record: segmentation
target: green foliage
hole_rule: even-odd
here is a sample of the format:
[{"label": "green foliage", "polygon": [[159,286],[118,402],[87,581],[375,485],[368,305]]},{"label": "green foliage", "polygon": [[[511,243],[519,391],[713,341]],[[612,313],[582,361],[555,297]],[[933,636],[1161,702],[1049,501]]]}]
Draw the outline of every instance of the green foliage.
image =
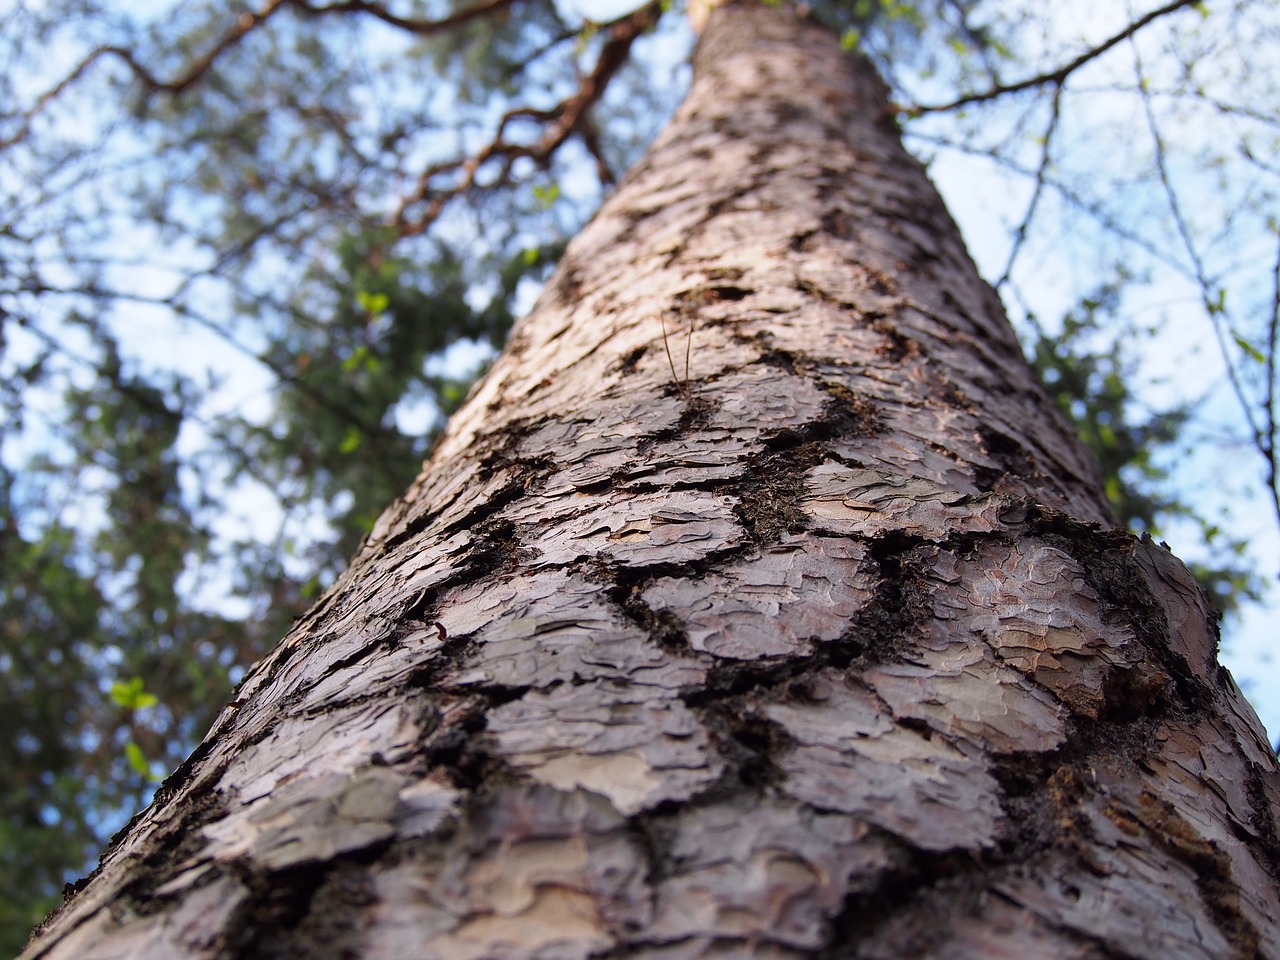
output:
[{"label": "green foliage", "polygon": [[977,68],[989,75],[993,61],[1011,61],[1015,59],[996,32],[980,22],[986,15],[982,4],[973,0],[921,0],[915,3],[896,0],[817,0],[811,5],[813,16],[834,30],[841,38],[842,49],[849,50],[860,47],[879,62],[909,63],[923,76],[933,76],[941,70],[956,70],[965,79]]},{"label": "green foliage", "polygon": [[[512,304],[521,280],[549,264],[556,248],[513,255],[498,273],[498,289],[483,307],[475,308],[468,298],[470,285],[462,259],[442,244],[422,260],[411,261],[389,250],[390,236],[382,230],[343,236],[329,265],[312,267],[305,279],[306,297],[293,304],[296,320],[271,339],[266,355],[273,368],[289,372],[278,394],[276,414],[265,424],[241,422],[228,428],[228,438],[241,457],[241,470],[272,489],[289,491],[284,501],[289,509],[322,503],[338,538],[309,556],[308,567],[335,576],[384,507],[402,493],[416,474],[439,427],[460,400],[459,382],[468,384],[475,371],[459,376],[429,373],[430,361],[461,341],[499,347],[512,321]],[[408,431],[398,424],[397,413],[411,408],[430,411],[430,428]]]},{"label": "green foliage", "polygon": [[[518,95],[526,83],[525,71],[531,48],[558,35],[566,35],[571,32],[550,0],[518,0],[496,17],[469,20],[458,28],[428,38],[424,44],[437,76],[449,78],[462,101],[469,105],[485,105],[495,94],[510,97]],[[455,3],[454,10],[468,4]]]},{"label": "green foliage", "polygon": [[27,931],[56,901],[66,865],[85,862],[98,842],[89,820],[96,803],[121,801],[99,777],[80,776],[82,743],[100,737],[99,724],[107,725],[93,673],[83,669],[83,660],[93,649],[84,639],[95,635],[102,599],[94,583],[75,569],[74,534],[59,523],[51,524],[36,541],[21,537],[13,520],[13,476],[7,470],[0,473],[0,554],[5,558],[0,567],[0,698],[6,707],[0,713],[0,928],[10,949],[22,943],[14,934]]},{"label": "green foliage", "polygon": [[138,710],[157,705],[159,701],[155,695],[144,690],[144,681],[139,677],[134,677],[126,681],[114,681],[109,688],[109,696],[117,704],[129,710]]},{"label": "green foliage", "polygon": [[549,185],[534,185],[534,194],[537,201],[544,209],[551,207],[560,195],[560,189],[558,185],[553,183]]},{"label": "green foliage", "polygon": [[1143,412],[1137,397],[1137,366],[1131,344],[1142,335],[1117,317],[1123,283],[1106,286],[1082,301],[1053,334],[1040,330],[1029,345],[1031,361],[1061,412],[1070,420],[1101,468],[1105,493],[1120,521],[1134,531],[1160,538],[1164,522],[1178,518],[1191,521],[1200,528],[1202,539],[1211,552],[1211,561],[1188,564],[1220,612],[1235,613],[1243,602],[1259,599],[1264,585],[1244,555],[1247,540],[1228,536],[1173,487],[1173,451],[1183,439],[1193,411],[1190,401],[1165,410]]}]

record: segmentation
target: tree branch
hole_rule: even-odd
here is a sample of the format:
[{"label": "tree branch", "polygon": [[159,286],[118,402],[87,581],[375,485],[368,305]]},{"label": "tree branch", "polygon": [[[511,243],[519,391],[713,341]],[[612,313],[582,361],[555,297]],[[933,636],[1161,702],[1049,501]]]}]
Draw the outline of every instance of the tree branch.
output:
[{"label": "tree branch", "polygon": [[0,141],[0,151],[26,139],[33,120],[55,99],[93,67],[100,60],[111,57],[121,60],[149,94],[160,92],[177,94],[199,81],[225,52],[237,44],[249,33],[282,9],[290,8],[305,16],[314,17],[329,14],[365,14],[418,36],[439,33],[512,6],[516,0],[487,0],[437,20],[426,20],[397,17],[382,4],[363,0],[348,0],[319,7],[306,0],[269,0],[260,11],[242,11],[233,25],[207,52],[189,65],[185,71],[168,80],[161,79],[129,49],[115,44],[103,45],[90,52],[60,81],[36,99],[32,107],[24,113],[18,131],[10,137]]},{"label": "tree branch", "polygon": [[[1258,422],[1241,374],[1233,358],[1227,334],[1240,345],[1243,341],[1231,326],[1221,298],[1213,295],[1213,281],[1208,274],[1203,258],[1196,247],[1191,228],[1170,176],[1166,159],[1166,147],[1152,108],[1150,96],[1140,81],[1138,87],[1149,132],[1152,139],[1154,164],[1174,221],[1178,236],[1190,262],[1201,300],[1225,365],[1228,381],[1250,432],[1253,445],[1263,457],[1269,468],[1269,484],[1276,520],[1280,524],[1280,496],[1275,483],[1275,453],[1267,436],[1268,426]],[[1136,48],[1134,54],[1135,69],[1141,82],[1142,61]],[[1269,379],[1268,384],[1268,399],[1265,415],[1268,425],[1272,419]]]},{"label": "tree branch", "polygon": [[[1043,177],[1045,184],[1052,189],[1067,203],[1090,216],[1106,229],[1125,241],[1134,245],[1156,260],[1169,266],[1179,272],[1185,272],[1185,265],[1163,249],[1120,222],[1098,202],[1092,201],[1071,188],[1067,183],[1054,178],[1046,171]],[[910,133],[912,139],[943,149],[984,160],[1034,181],[1039,175],[1038,171],[1020,164],[1001,154],[919,133]]]},{"label": "tree branch", "polygon": [[446,31],[471,21],[511,7],[516,0],[488,0],[455,12],[438,20],[401,17],[390,12],[384,4],[362,0],[346,0],[318,6],[306,0],[285,0],[291,7],[308,16],[317,16],[334,13],[343,14],[359,13],[368,15],[404,31],[420,36],[425,36]]},{"label": "tree branch", "polygon": [[1058,126],[1063,88],[1059,84],[1055,88],[1051,103],[1051,112],[1043,137],[1043,143],[1040,161],[1035,174],[1035,182],[1032,195],[1021,221],[1014,234],[1014,238],[1004,270],[1000,278],[993,286],[999,291],[1010,279],[1014,265],[1025,241],[1031,223],[1043,194],[1051,161],[1051,150],[1053,137]]},{"label": "tree branch", "polygon": [[1146,14],[1098,46],[1090,49],[1073,60],[1053,71],[1010,84],[998,84],[984,92],[968,94],[948,103],[932,105],[918,105],[902,108],[901,112],[911,119],[927,113],[950,111],[970,104],[992,100],[1008,94],[1052,84],[1061,87],[1072,73],[1120,43],[1130,38],[1146,26],[1160,18],[1184,8],[1196,5],[1201,0],[1172,0],[1163,6]]},{"label": "tree branch", "polygon": [[241,13],[234,24],[213,47],[189,66],[185,72],[170,80],[161,80],[147,67],[138,60],[133,51],[117,45],[103,45],[90,52],[59,82],[39,97],[25,114],[18,132],[0,143],[0,149],[5,149],[23,140],[29,133],[32,120],[53,100],[81,77],[101,59],[114,57],[124,62],[136,79],[141,82],[149,94],[155,92],[179,93],[203,77],[221,55],[240,41],[250,32],[277,12],[288,0],[269,0],[266,6],[259,12],[246,11]]},{"label": "tree branch", "polygon": [[1276,369],[1278,341],[1280,334],[1280,252],[1278,252],[1274,270],[1273,295],[1271,314],[1268,331],[1268,347],[1266,357],[1266,377],[1265,400],[1266,435],[1264,451],[1268,466],[1268,484],[1276,515],[1280,518],[1280,478],[1277,474],[1276,436],[1277,432],[1276,411]]},{"label": "tree branch", "polygon": [[[513,108],[502,117],[492,140],[470,157],[431,165],[420,173],[414,191],[403,199],[392,221],[404,237],[420,234],[437,219],[449,201],[476,188],[476,178],[481,168],[491,160],[502,159],[504,174],[518,158],[527,157],[543,165],[547,164],[557,149],[575,132],[580,132],[598,164],[603,163],[597,149],[593,151],[594,135],[587,122],[587,112],[603,95],[617,71],[626,61],[633,43],[662,13],[662,3],[656,0],[607,26],[608,36],[592,71],[582,78],[576,93],[547,110],[524,107]],[[531,119],[546,124],[542,133],[534,145],[511,143],[504,139],[506,127],[515,119]],[[431,181],[447,173],[460,173],[459,182],[432,195]],[[420,215],[411,216],[410,209],[423,202],[428,205]]]}]

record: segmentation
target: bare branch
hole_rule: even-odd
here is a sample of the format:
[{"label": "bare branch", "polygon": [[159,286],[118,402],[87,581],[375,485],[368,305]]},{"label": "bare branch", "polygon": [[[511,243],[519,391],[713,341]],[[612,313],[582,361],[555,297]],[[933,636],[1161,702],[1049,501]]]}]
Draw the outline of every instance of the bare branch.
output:
[{"label": "bare branch", "polygon": [[[1273,416],[1273,409],[1270,400],[1270,379],[1268,383],[1268,401],[1265,413],[1267,424],[1259,424],[1239,370],[1233,358],[1227,335],[1239,343],[1239,338],[1230,327],[1222,303],[1213,293],[1213,284],[1193,238],[1191,228],[1169,174],[1164,139],[1160,132],[1149,95],[1140,81],[1138,87],[1146,121],[1153,145],[1153,156],[1157,173],[1171,212],[1179,238],[1189,260],[1202,302],[1226,368],[1227,378],[1252,437],[1253,444],[1268,464],[1271,494],[1277,520],[1280,521],[1280,494],[1276,489],[1274,448],[1267,435]],[[1142,61],[1136,48],[1134,54],[1135,69],[1141,82]]]},{"label": "bare branch", "polygon": [[1057,86],[1052,97],[1050,117],[1043,136],[1043,145],[1040,161],[1035,174],[1035,185],[1027,208],[1019,225],[1015,231],[1014,238],[1003,273],[994,286],[998,291],[1009,281],[1015,262],[1025,242],[1028,231],[1046,186],[1046,179],[1051,161],[1051,149],[1053,137],[1058,125],[1062,95],[1062,86]]},{"label": "bare branch", "polygon": [[335,13],[340,14],[360,13],[369,15],[389,25],[418,36],[425,36],[442,32],[455,28],[472,20],[482,18],[511,7],[516,0],[487,0],[436,20],[401,17],[390,12],[384,4],[362,0],[346,0],[318,6],[306,0],[284,0],[293,8],[305,15],[317,16]]},{"label": "bare branch", "polygon": [[981,34],[981,30],[975,30],[969,22],[969,10],[958,0],[946,0],[946,5],[952,9],[958,21],[958,28],[961,32],[973,45],[981,58],[988,77],[993,85],[998,83],[997,72],[990,58],[989,46]]},{"label": "bare branch", "polygon": [[362,0],[350,0],[319,7],[306,0],[269,0],[261,10],[241,12],[234,23],[208,51],[190,64],[185,71],[167,80],[162,79],[138,59],[134,51],[114,44],[100,46],[89,53],[59,82],[39,97],[24,115],[18,131],[0,143],[0,151],[26,139],[32,122],[49,104],[83,76],[100,60],[112,57],[123,62],[149,95],[158,92],[178,94],[200,80],[224,53],[280,10],[288,8],[310,17],[332,14],[365,14],[419,36],[443,32],[475,19],[481,18],[510,7],[516,0],[488,0],[437,20],[426,20],[396,17],[381,4]]},{"label": "bare branch", "polygon": [[[587,112],[601,98],[617,71],[626,61],[633,43],[662,14],[661,0],[656,0],[607,26],[608,37],[591,72],[583,77],[576,92],[549,110],[521,107],[509,111],[503,116],[491,141],[469,157],[433,165],[420,172],[415,190],[402,201],[392,221],[404,237],[419,234],[438,218],[448,202],[475,189],[477,174],[490,160],[501,159],[505,174],[517,158],[527,157],[542,165],[549,163],[552,156],[571,135],[578,133],[590,147],[594,136],[587,120]],[[515,119],[531,119],[546,124],[542,134],[533,145],[511,143],[504,139],[506,127]],[[450,172],[460,174],[459,182],[432,195],[431,181]],[[410,208],[426,202],[426,209],[417,216],[410,215]],[[593,151],[598,163],[602,160],[597,152]]]},{"label": "bare branch", "polygon": [[47,105],[81,77],[100,60],[110,57],[121,59],[149,93],[158,92],[179,93],[203,77],[222,54],[239,42],[250,32],[282,8],[288,0],[269,0],[266,6],[259,12],[245,11],[238,16],[234,25],[202,56],[189,65],[185,72],[169,80],[162,80],[138,60],[132,51],[117,45],[102,45],[83,58],[71,72],[52,88],[41,95],[25,114],[20,129],[11,138],[0,142],[0,149],[7,148],[24,139],[29,133],[31,122]]},{"label": "bare branch", "polygon": [[[1157,261],[1165,264],[1180,272],[1185,272],[1185,265],[1170,255],[1168,251],[1150,241],[1119,221],[1098,202],[1080,194],[1066,183],[1051,176],[1045,171],[1044,182],[1071,206],[1089,215],[1109,232],[1140,249]],[[969,145],[918,133],[910,133],[911,138],[935,147],[982,159],[1027,178],[1034,179],[1039,175],[1037,171],[1022,165],[1003,155],[989,150],[978,149]]]},{"label": "bare branch", "polygon": [[948,103],[933,105],[917,105],[901,108],[906,117],[917,117],[927,113],[950,111],[966,105],[992,100],[1008,94],[1049,85],[1062,86],[1072,73],[1120,43],[1132,37],[1146,26],[1158,19],[1184,8],[1195,6],[1201,0],[1172,0],[1163,6],[1146,14],[1101,44],[1088,50],[1068,63],[1053,71],[1010,84],[999,84],[984,92],[968,94]]},{"label": "bare branch", "polygon": [[615,186],[617,178],[603,153],[599,138],[599,132],[595,124],[588,120],[578,125],[578,133],[585,147],[596,163],[597,174],[602,184],[608,187]]},{"label": "bare branch", "polygon": [[1268,464],[1268,483],[1276,515],[1280,518],[1280,478],[1277,474],[1277,453],[1276,446],[1277,424],[1276,396],[1275,392],[1278,339],[1280,335],[1280,252],[1278,252],[1273,274],[1273,298],[1268,333],[1268,347],[1266,357],[1266,377],[1265,400],[1266,438],[1263,451]]}]

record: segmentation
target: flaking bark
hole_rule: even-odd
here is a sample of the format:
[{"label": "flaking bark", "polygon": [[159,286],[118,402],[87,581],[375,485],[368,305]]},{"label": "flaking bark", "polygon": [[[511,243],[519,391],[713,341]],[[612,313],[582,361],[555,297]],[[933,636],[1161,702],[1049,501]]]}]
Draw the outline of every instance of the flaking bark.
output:
[{"label": "flaking bark", "polygon": [[[979,279],[935,190],[899,142],[879,79],[824,32],[781,10],[738,4],[715,12],[697,50],[694,90],[670,126],[582,235],[405,498],[386,512],[341,582],[248,677],[204,743],[117,841],[23,957],[695,958],[714,957],[1280,957],[1276,762],[1252,712],[1215,658],[1216,629],[1202,592],[1166,549],[1113,529],[1092,465],[1033,379],[993,292]],[[666,354],[682,357],[692,330],[690,382]]]}]

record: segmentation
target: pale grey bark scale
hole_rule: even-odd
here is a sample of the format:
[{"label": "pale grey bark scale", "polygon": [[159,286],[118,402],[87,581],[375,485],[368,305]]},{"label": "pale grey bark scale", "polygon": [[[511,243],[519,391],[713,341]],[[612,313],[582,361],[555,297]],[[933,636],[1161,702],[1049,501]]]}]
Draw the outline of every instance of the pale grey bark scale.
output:
[{"label": "pale grey bark scale", "polygon": [[[695,88],[672,125],[570,250],[539,304],[449,431],[408,497],[387,512],[343,580],[250,675],[204,745],[107,854],[101,870],[25,954],[27,958],[349,956],[366,958],[783,957],[1280,957],[1276,819],[1280,775],[1254,715],[1213,659],[1216,636],[1203,596],[1182,566],[1158,546],[1114,531],[1091,465],[1035,383],[991,290],[979,280],[937,195],[884,120],[883,85],[825,35],[777,10],[735,6],[715,13],[699,50]],[[691,403],[682,396],[684,339],[692,321]],[[661,340],[665,313],[675,377]]]}]

